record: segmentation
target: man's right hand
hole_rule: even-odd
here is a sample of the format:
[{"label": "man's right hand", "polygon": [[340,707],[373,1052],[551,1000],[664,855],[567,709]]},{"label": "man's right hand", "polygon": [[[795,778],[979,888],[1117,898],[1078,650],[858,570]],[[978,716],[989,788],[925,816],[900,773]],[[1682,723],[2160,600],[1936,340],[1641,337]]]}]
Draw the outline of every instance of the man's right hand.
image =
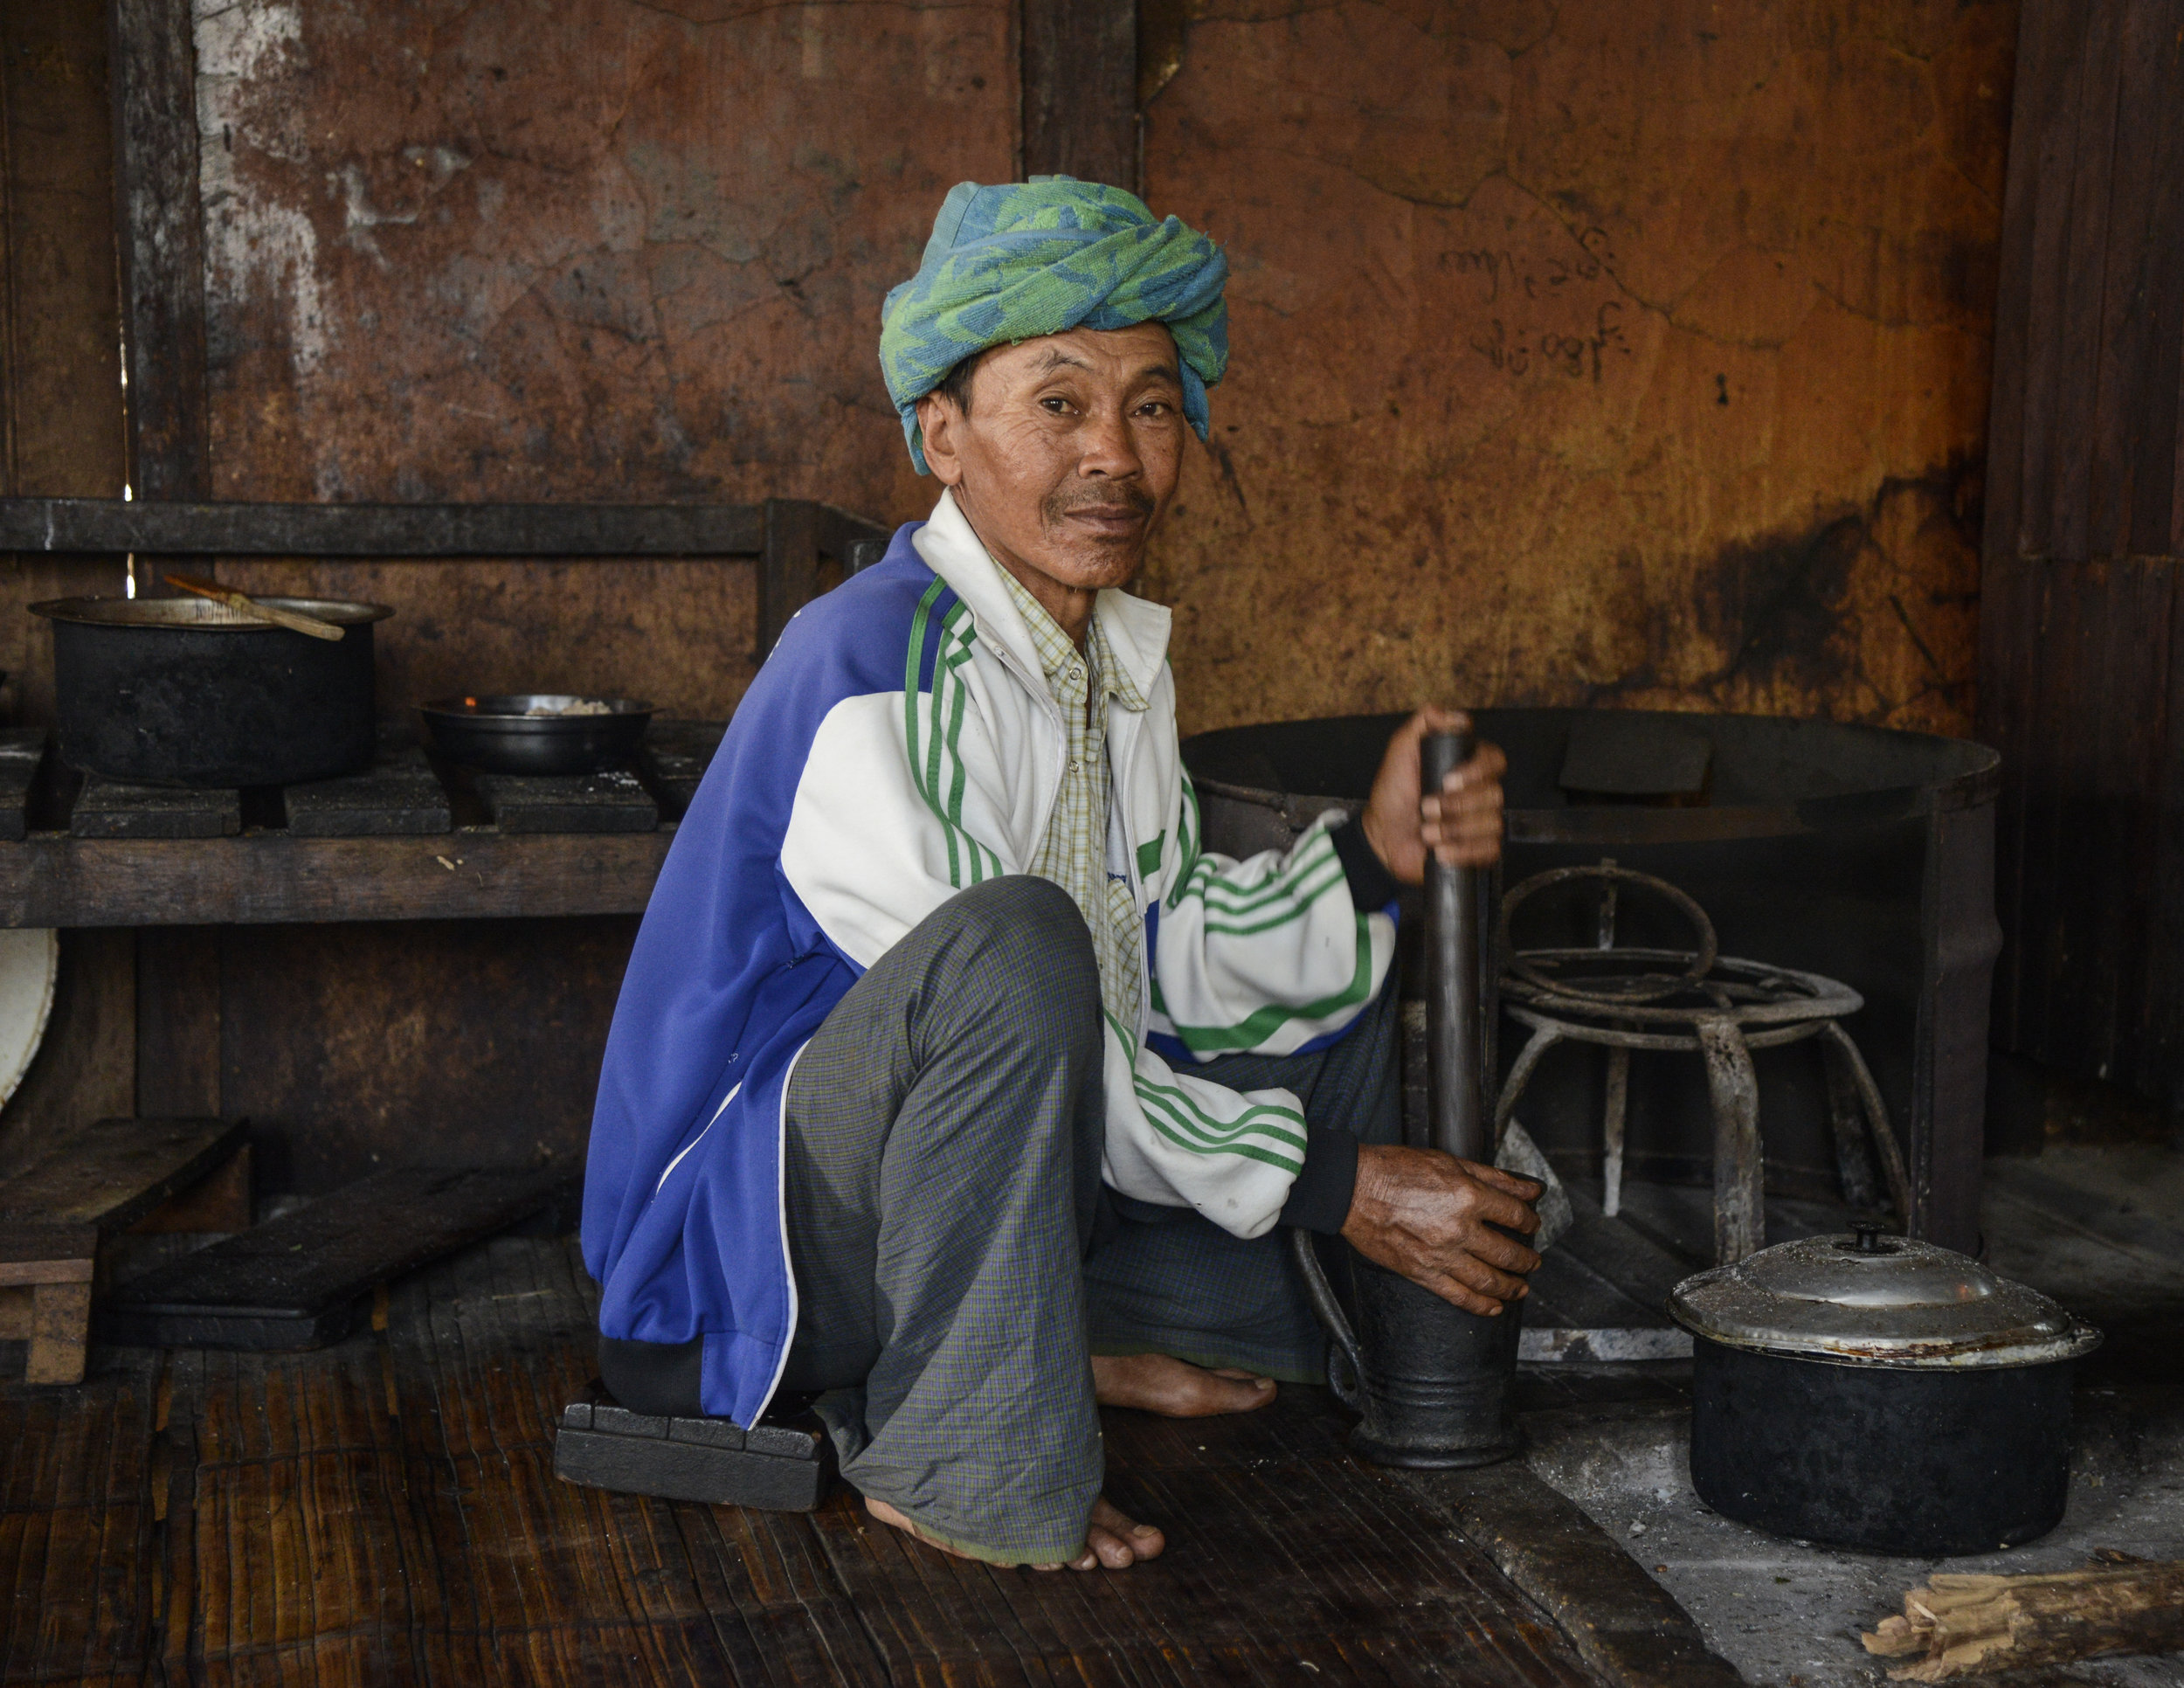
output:
[{"label": "man's right hand", "polygon": [[1360,1147],[1354,1193],[1342,1235],[1360,1254],[1474,1313],[1491,1316],[1528,1291],[1523,1277],[1540,1264],[1540,1256],[1494,1227],[1531,1235],[1540,1221],[1530,1205],[1544,1190],[1537,1181],[1434,1151],[1368,1144]]}]

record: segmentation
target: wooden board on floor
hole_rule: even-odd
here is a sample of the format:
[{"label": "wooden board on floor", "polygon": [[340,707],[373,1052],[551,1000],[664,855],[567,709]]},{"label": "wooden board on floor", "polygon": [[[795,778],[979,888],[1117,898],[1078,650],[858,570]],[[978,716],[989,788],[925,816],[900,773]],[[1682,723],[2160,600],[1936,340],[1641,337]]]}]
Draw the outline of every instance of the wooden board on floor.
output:
[{"label": "wooden board on floor", "polygon": [[0,1383],[0,1682],[139,1678],[573,1684],[1158,1683],[1454,1683],[1474,1688],[1589,1688],[1595,1681],[1565,1638],[1427,1498],[1347,1457],[1343,1421],[1309,1389],[1261,1414],[1185,1423],[1118,1412],[1105,1415],[1110,1493],[1170,1530],[1169,1554],[1119,1577],[1045,1575],[951,1560],[872,1522],[847,1488],[810,1516],[646,1500],[556,1482],[551,1472],[555,1425],[591,1374],[595,1295],[571,1242],[504,1236],[421,1272],[392,1288],[371,1328],[330,1349],[289,1355],[111,1349],[82,1388],[63,1394]]},{"label": "wooden board on floor", "polygon": [[0,1183],[0,1258],[20,1260],[59,1256],[74,1239],[91,1241],[133,1225],[236,1153],[247,1137],[244,1122],[197,1118],[115,1119],[100,1121],[73,1137],[19,1175]]},{"label": "wooden board on floor", "polygon": [[358,1299],[421,1265],[504,1228],[551,1202],[574,1179],[567,1168],[537,1166],[500,1169],[391,1168],[358,1181],[277,1220],[228,1238],[133,1283],[108,1297],[100,1332],[109,1340],[162,1346],[200,1346],[280,1351],[319,1346],[346,1335]]}]

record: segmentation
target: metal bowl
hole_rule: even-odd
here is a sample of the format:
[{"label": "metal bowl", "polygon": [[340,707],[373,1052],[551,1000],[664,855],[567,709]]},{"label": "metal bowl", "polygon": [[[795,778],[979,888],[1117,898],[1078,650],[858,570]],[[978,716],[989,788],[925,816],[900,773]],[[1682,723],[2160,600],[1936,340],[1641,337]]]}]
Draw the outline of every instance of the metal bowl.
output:
[{"label": "metal bowl", "polygon": [[[654,707],[647,702],[557,694],[518,694],[457,697],[427,702],[420,708],[435,749],[452,761],[485,771],[523,775],[578,775],[623,765],[633,759],[643,741]],[[561,713],[573,708],[590,709],[591,713]]]}]

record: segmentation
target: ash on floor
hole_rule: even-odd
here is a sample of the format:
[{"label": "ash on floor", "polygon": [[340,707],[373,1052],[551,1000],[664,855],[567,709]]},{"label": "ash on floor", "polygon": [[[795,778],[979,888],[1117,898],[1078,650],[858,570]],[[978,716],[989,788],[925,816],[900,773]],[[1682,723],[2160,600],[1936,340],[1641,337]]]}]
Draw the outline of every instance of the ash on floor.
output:
[{"label": "ash on floor", "polygon": [[[2046,1539],[2010,1552],[1946,1560],[1900,1559],[1802,1546],[1740,1525],[1707,1510],[1690,1488],[1687,1457],[1688,1414],[1674,1406],[1634,1405],[1557,1408],[1527,1416],[1531,1467],[1625,1545],[1699,1623],[1708,1643],[1752,1683],[1770,1688],[1849,1688],[1885,1679],[1882,1664],[1863,1652],[1858,1635],[1902,1608],[1902,1595],[1936,1569],[1972,1572],[2054,1572],[2084,1566],[2095,1548],[2117,1547],[2149,1559],[2184,1557],[2184,1405],[2170,1389],[2092,1388],[2080,1393],[2071,1500],[2063,1525]],[[2136,1688],[2175,1688],[2184,1682],[2184,1657],[2086,1663],[2060,1679]]]},{"label": "ash on floor", "polygon": [[[1803,1546],[1738,1525],[1704,1508],[1690,1487],[1687,1416],[1677,1367],[1528,1368],[1524,1394],[1531,1467],[1616,1537],[1697,1621],[1710,1645],[1763,1688],[1859,1688],[1886,1680],[1884,1663],[1864,1653],[1858,1636],[1902,1608],[1902,1595],[1933,1571],[2047,1573],[2082,1567],[2097,1548],[2118,1548],[2145,1558],[2184,1557],[2184,1157],[2156,1148],[2059,1147],[2036,1159],[1991,1164],[1983,1214],[1989,1263],[2043,1290],[2109,1332],[2108,1346],[2084,1366],[2078,1392],[2071,1497],[2063,1523],[2047,1538],[2011,1552],[1946,1560],[1898,1559]],[[2101,1685],[2103,1688],[2184,1688],[2184,1655],[2092,1661],[2038,1674],[2038,1682]]]}]

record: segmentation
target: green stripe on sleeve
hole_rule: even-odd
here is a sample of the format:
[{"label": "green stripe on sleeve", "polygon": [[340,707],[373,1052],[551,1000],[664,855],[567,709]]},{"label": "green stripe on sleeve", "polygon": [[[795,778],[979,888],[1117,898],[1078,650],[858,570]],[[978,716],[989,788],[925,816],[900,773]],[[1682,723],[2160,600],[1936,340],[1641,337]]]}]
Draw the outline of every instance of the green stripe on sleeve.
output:
[{"label": "green stripe on sleeve", "polygon": [[[1139,1077],[1135,1081],[1138,1099],[1147,1109],[1157,1107],[1180,1129],[1199,1139],[1207,1152],[1232,1140],[1256,1134],[1292,1146],[1302,1155],[1307,1142],[1303,1117],[1291,1110],[1264,1104],[1254,1104],[1232,1123],[1216,1122],[1196,1107],[1186,1095]],[[1280,1122],[1295,1121],[1294,1130]]]},{"label": "green stripe on sleeve", "polygon": [[1216,912],[1210,904],[1202,927],[1205,933],[1247,937],[1292,924],[1310,916],[1317,900],[1337,883],[1344,882],[1346,875],[1338,860],[1324,865],[1326,870],[1322,877],[1311,885],[1299,887],[1291,905],[1257,921],[1225,920],[1216,917]]},{"label": "green stripe on sleeve", "polygon": [[[1185,894],[1205,903],[1209,911],[1233,916],[1248,915],[1282,898],[1298,896],[1297,885],[1319,872],[1330,858],[1338,861],[1328,835],[1321,832],[1284,865],[1274,876],[1253,887],[1235,887],[1226,884],[1213,873],[1211,862],[1204,863]],[[1324,843],[1324,850],[1312,847]]]},{"label": "green stripe on sleeve", "polygon": [[1295,1173],[1301,1172],[1304,1150],[1301,1140],[1291,1152],[1246,1140],[1250,1136],[1261,1133],[1241,1133],[1234,1138],[1209,1142],[1188,1131],[1187,1124],[1165,1108],[1148,1105],[1144,1108],[1144,1117],[1158,1134],[1185,1152],[1199,1156],[1222,1154],[1241,1156]]},{"label": "green stripe on sleeve", "polygon": [[1340,991],[1317,1001],[1294,1008],[1271,1004],[1227,1027],[1195,1027],[1177,1022],[1156,992],[1155,1006],[1169,1014],[1177,1038],[1194,1053],[1256,1048],[1291,1020],[1317,1020],[1362,1004],[1372,992],[1372,944],[1368,916],[1356,916],[1356,963],[1351,981]]},{"label": "green stripe on sleeve", "polygon": [[[1234,1153],[1295,1173],[1300,1170],[1306,1148],[1305,1122],[1300,1111],[1268,1103],[1252,1103],[1235,1122],[1225,1124],[1207,1117],[1179,1086],[1164,1085],[1136,1070],[1133,1061],[1133,1088],[1149,1124],[1165,1139],[1192,1154]],[[1126,1048],[1135,1053],[1136,1042],[1110,1013],[1103,1016]],[[1244,1140],[1255,1137],[1288,1148],[1256,1146]]]}]

